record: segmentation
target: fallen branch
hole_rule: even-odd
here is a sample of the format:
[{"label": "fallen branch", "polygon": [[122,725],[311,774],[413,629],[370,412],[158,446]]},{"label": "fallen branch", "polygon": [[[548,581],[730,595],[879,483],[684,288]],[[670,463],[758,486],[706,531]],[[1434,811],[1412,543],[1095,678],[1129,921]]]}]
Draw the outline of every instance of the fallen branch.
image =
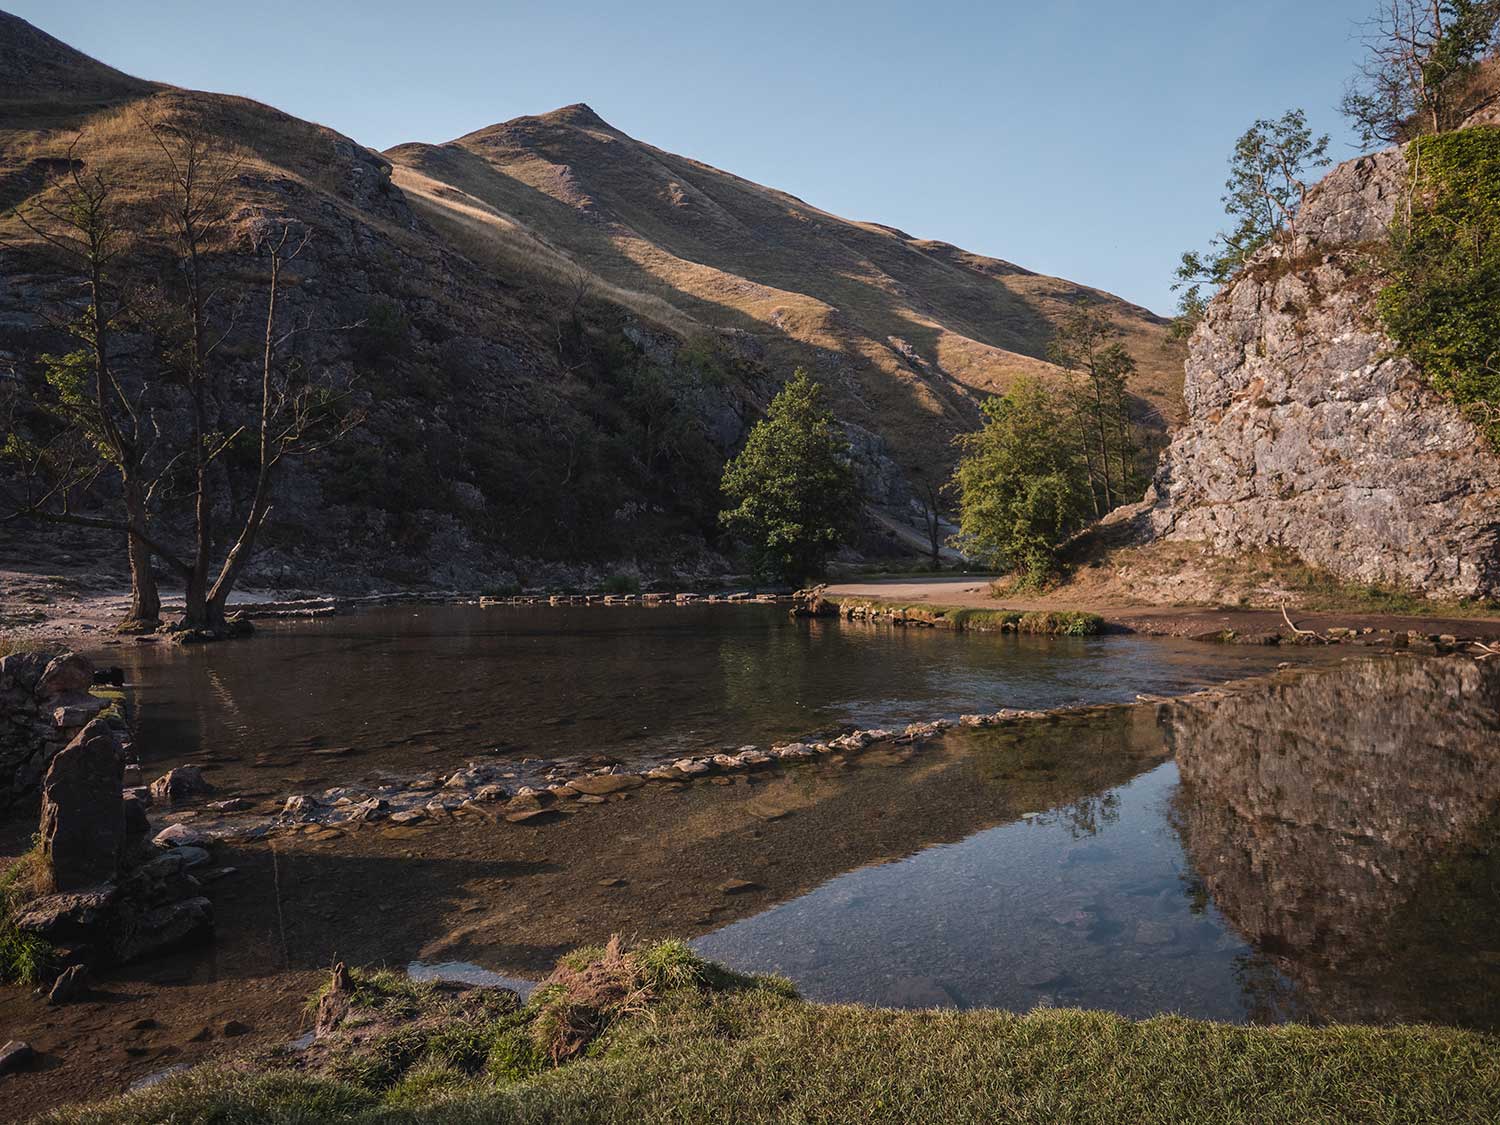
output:
[{"label": "fallen branch", "polygon": [[1295,636],[1311,636],[1323,640],[1324,638],[1317,631],[1309,629],[1300,629],[1292,622],[1287,612],[1286,603],[1284,600],[1281,605],[1281,611],[1285,622]]},{"label": "fallen branch", "polygon": [[1500,646],[1488,644],[1477,640],[1470,642],[1472,651],[1478,649],[1479,655],[1475,658],[1478,660],[1483,660],[1495,657],[1500,657]]}]

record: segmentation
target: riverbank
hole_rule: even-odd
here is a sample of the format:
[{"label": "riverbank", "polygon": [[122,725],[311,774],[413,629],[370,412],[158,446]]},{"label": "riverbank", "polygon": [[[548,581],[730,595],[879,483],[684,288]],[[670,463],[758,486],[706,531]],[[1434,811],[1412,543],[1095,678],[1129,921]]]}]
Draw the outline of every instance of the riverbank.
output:
[{"label": "riverbank", "polygon": [[1188,1122],[1476,1122],[1492,1120],[1493,1092],[1500,1080],[1500,1040],[1482,1033],[1427,1027],[1238,1027],[1171,1017],[1134,1021],[1096,1012],[907,1011],[805,1002],[782,980],[736,975],[695,957],[681,942],[664,942],[629,953],[612,946],[569,955],[524,1006],[507,990],[416,985],[392,974],[335,976],[314,998],[318,1031],[300,1046],[173,1076],[148,1090],[91,1106],[57,1110],[40,1120],[64,1125],[182,1121],[661,1121]]},{"label": "riverbank", "polygon": [[[1239,637],[1265,637],[1274,634],[1290,640],[1297,636],[1280,609],[1142,605],[1116,601],[1080,601],[1058,596],[993,596],[988,578],[963,575],[840,583],[827,586],[823,593],[830,601],[924,608],[930,611],[969,610],[1000,614],[1098,615],[1101,631],[1151,636],[1205,638],[1231,633]],[[1457,617],[1434,614],[1386,613],[1357,608],[1349,610],[1290,610],[1294,627],[1326,635],[1343,629],[1359,633],[1414,634],[1426,638],[1451,636],[1460,641],[1500,640],[1500,616],[1482,615]]]}]

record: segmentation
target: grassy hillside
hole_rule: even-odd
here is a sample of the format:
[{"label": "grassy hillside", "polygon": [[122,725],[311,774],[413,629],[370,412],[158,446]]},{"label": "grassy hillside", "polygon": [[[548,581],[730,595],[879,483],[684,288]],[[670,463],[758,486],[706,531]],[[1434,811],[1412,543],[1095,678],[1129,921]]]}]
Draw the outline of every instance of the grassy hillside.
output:
[{"label": "grassy hillside", "polygon": [[[1085,293],[1110,303],[1140,364],[1140,414],[1157,426],[1176,410],[1181,377],[1158,318],[1112,297],[874,224],[849,222],[776,191],[629,139],[580,105],[492,127],[446,145],[403,145],[386,158],[329,129],[244,98],[187,91],[126,76],[73,50],[23,21],[0,13],[0,212],[46,200],[71,158],[120,182],[144,251],[128,255],[127,286],[171,288],[181,273],[159,253],[168,177],[149,123],[208,131],[239,159],[231,222],[209,252],[228,395],[218,421],[226,431],[244,420],[258,347],[253,309],[262,306],[264,266],[246,248],[258,224],[293,222],[313,235],[286,280],[284,316],[311,329],[299,337],[297,361],[352,383],[369,420],[352,438],[290,472],[250,581],[351,588],[376,580],[482,587],[527,581],[536,564],[694,561],[685,568],[719,573],[716,484],[722,468],[781,381],[800,363],[830,386],[840,418],[853,425],[866,490],[885,515],[909,519],[910,474],[945,475],[954,435],[977,425],[977,402],[1021,372],[1053,372],[1042,358],[1053,321]],[[61,262],[14,220],[0,217],[0,345],[23,385],[43,394],[38,356],[73,346],[54,326],[77,312],[78,289]],[[122,337],[116,366],[154,402],[169,432],[181,415],[148,339]],[[66,552],[89,549],[76,532]],[[869,544],[885,550],[872,521]]]},{"label": "grassy hillside", "polygon": [[667,307],[701,326],[742,330],[762,341],[775,366],[806,365],[841,391],[841,414],[887,438],[905,468],[947,458],[946,439],[974,423],[976,402],[1022,373],[1050,373],[1043,357],[1054,324],[1070,303],[1086,297],[1107,303],[1141,369],[1135,387],[1142,415],[1158,426],[1176,414],[1181,384],[1180,355],[1167,345],[1161,318],[1109,295],[881,225],[844,220],[781,192],[635,140],[604,122],[586,106],[576,105],[482,129],[445,145],[407,144],[388,151],[396,179],[423,214],[451,231],[462,250],[472,238],[499,265],[525,266],[540,245],[559,268],[592,276],[593,284],[658,313]]}]

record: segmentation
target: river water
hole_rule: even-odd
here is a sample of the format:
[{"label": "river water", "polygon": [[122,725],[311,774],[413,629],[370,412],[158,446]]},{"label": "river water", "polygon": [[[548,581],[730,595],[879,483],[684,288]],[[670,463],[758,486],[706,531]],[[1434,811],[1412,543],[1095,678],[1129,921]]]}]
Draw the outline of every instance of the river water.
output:
[{"label": "river water", "polygon": [[[1167,1012],[1240,1022],[1418,1020],[1497,1029],[1500,1016],[1500,667],[1468,660],[1225,647],[1116,637],[1050,640],[793,620],[766,608],[549,609],[402,608],[269,629],[259,640],[195,650],[127,649],[143,744],[156,765],[201,760],[224,791],[456,765],[476,756],[599,753],[630,760],[997,708],[1117,701],[1121,707],[990,730],[960,730],[918,749],[888,747],[711,784],[639,791],[627,801],[571,811],[552,827],[365,827],[341,839],[281,853],[277,891],[291,921],[280,935],[295,961],[319,966],[335,951],[536,978],[556,948],[613,934],[689,937],[704,954],[744,970],[783,973],[812,999],[904,1006],[1086,1006],[1141,1017]],[[1165,695],[1255,674],[1265,679],[1212,698],[1128,705],[1139,693]],[[382,898],[381,930],[357,923]]]}]

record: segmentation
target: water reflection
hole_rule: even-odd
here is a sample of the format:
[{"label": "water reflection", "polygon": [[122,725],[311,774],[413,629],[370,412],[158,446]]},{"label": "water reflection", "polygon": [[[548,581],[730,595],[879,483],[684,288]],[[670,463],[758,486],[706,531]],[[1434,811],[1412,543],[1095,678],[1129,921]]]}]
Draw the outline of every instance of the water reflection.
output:
[{"label": "water reflection", "polygon": [[[975,774],[1004,793],[1047,782],[1068,793],[1005,824],[891,863],[848,871],[808,893],[699,939],[702,951],[743,968],[786,973],[815,998],[916,1006],[999,1006],[1020,1010],[1051,1003],[1105,1008],[1136,1016],[1167,1012],[1238,1021],[1425,1021],[1500,1027],[1500,816],[1499,669],[1466,661],[1380,659],[1350,663],[1211,701],[1128,709],[1080,722],[1046,724],[996,734],[972,749]],[[1118,781],[1107,776],[1128,763],[1134,776]]]},{"label": "water reflection", "polygon": [[1172,708],[1168,732],[1183,780],[1170,814],[1203,887],[1232,923],[1296,988],[1292,993],[1249,971],[1244,982],[1254,1014],[1343,1021],[1425,1020],[1500,1027],[1500,858],[1499,667],[1465,660],[1360,662],[1206,707]]}]

